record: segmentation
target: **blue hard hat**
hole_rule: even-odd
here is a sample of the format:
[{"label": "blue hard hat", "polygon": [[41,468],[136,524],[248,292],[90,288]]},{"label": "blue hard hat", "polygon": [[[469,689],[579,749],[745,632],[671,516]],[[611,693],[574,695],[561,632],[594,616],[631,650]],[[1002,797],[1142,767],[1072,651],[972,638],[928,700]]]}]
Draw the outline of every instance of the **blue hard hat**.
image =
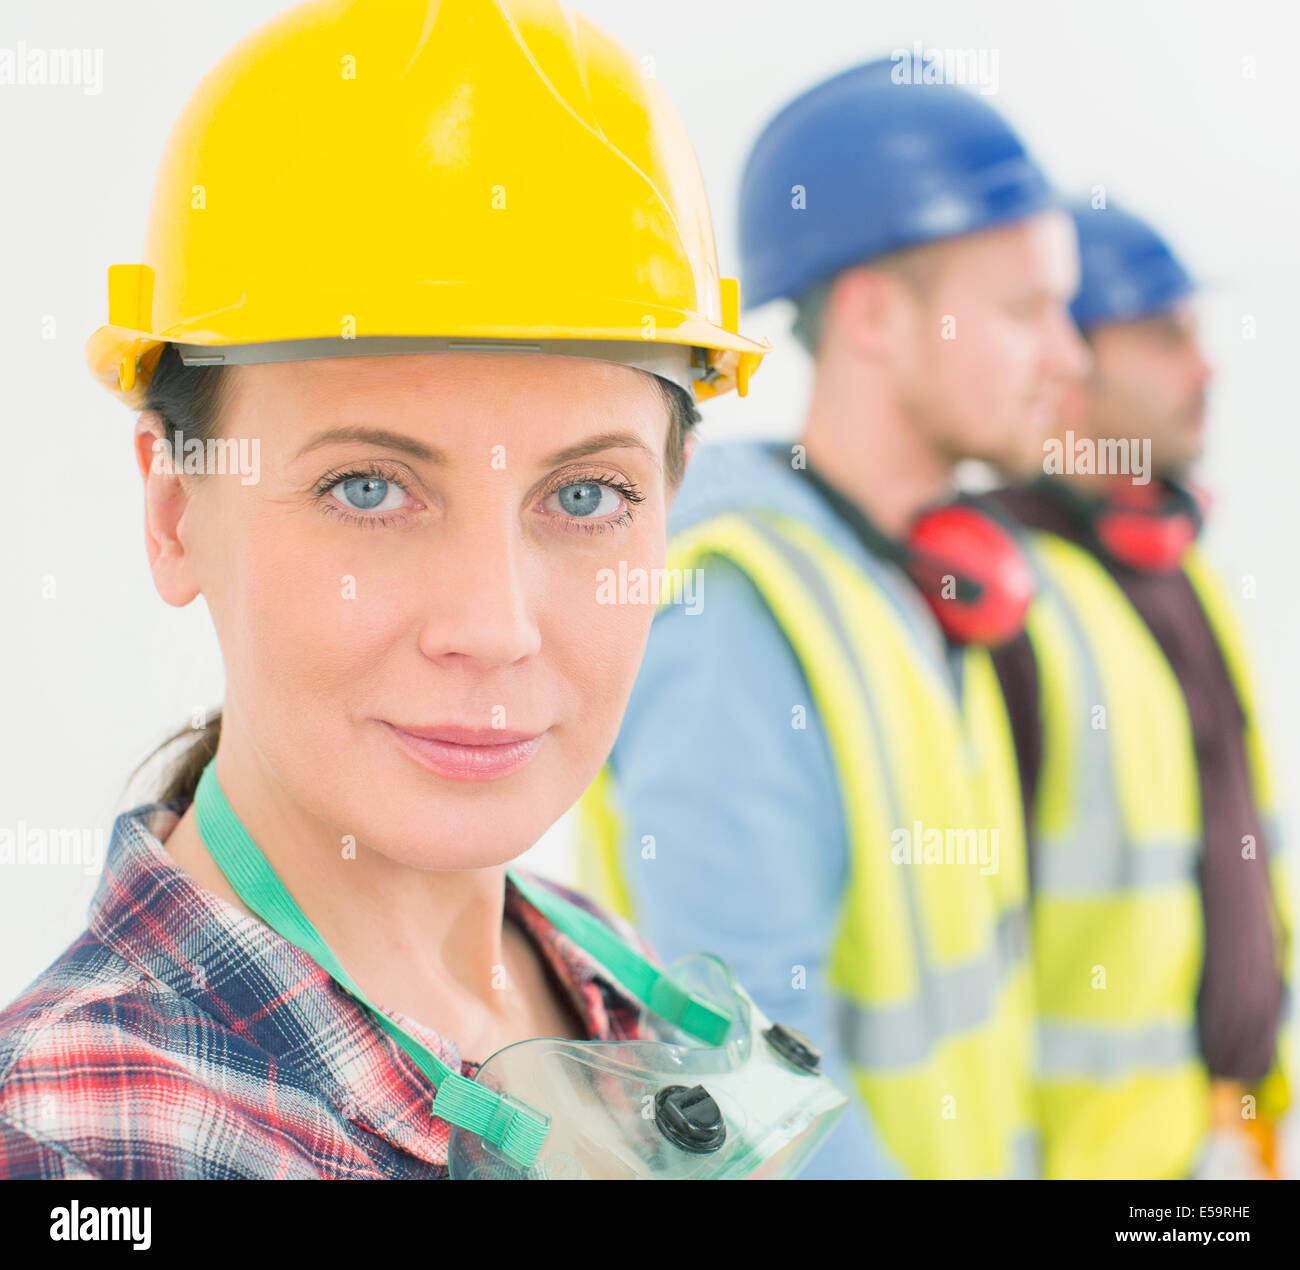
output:
[{"label": "blue hard hat", "polygon": [[1196,283],[1161,236],[1145,221],[1112,205],[1098,210],[1088,201],[1070,205],[1078,236],[1081,274],[1079,289],[1070,307],[1076,325],[1083,330],[1103,322],[1132,320],[1162,312],[1196,289]]},{"label": "blue hard hat", "polygon": [[739,232],[743,300],[748,308],[779,297],[793,298],[840,270],[894,250],[1022,219],[1060,203],[1045,175],[1003,117],[976,93],[951,83],[899,82],[895,58],[884,58],[844,71],[793,100],[769,122],[750,152],[741,181]]}]

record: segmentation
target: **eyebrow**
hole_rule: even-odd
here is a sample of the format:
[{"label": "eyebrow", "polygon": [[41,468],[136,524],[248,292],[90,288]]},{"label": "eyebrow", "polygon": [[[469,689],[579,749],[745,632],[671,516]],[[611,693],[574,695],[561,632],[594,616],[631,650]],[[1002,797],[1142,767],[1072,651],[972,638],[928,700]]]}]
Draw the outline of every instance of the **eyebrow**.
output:
[{"label": "eyebrow", "polygon": [[[423,461],[438,464],[446,463],[446,452],[401,433],[378,428],[342,426],[319,433],[308,441],[295,455],[295,459],[313,450],[329,444],[349,441],[373,444],[408,454]],[[609,449],[622,448],[637,448],[648,454],[658,463],[660,458],[635,434],[627,432],[611,432],[598,434],[553,453],[543,460],[544,465],[554,466]]]},{"label": "eyebrow", "polygon": [[320,433],[308,441],[295,455],[295,459],[313,450],[332,443],[353,441],[371,444],[405,453],[423,461],[440,464],[447,460],[444,452],[404,434],[378,428],[343,426]]},{"label": "eyebrow", "polygon": [[626,448],[633,448],[641,450],[647,454],[659,465],[660,457],[636,435],[629,432],[612,432],[595,435],[583,441],[554,452],[543,461],[544,465],[552,466],[567,462],[609,449]]}]

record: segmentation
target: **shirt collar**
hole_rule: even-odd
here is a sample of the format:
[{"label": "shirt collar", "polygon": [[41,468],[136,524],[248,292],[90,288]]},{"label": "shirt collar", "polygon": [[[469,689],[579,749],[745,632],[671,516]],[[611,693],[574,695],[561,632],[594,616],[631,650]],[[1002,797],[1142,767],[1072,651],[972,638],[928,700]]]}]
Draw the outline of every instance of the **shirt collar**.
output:
[{"label": "shirt collar", "polygon": [[[446,1165],[448,1125],[433,1114],[434,1092],[431,1082],[350,994],[304,952],[259,921],[197,883],[162,846],[188,803],[149,803],[118,815],[90,912],[90,932],[141,971],[199,1005],[243,1039],[272,1055],[281,1069],[321,1092],[346,1116],[398,1148],[434,1165]],[[632,1017],[639,1009],[596,960],[565,936],[507,880],[505,911],[515,917],[571,1000],[590,1037],[603,1040],[627,1038],[628,1028],[617,1034],[610,1009]],[[471,1072],[455,1042],[403,1013],[384,1010],[453,1070]]]}]

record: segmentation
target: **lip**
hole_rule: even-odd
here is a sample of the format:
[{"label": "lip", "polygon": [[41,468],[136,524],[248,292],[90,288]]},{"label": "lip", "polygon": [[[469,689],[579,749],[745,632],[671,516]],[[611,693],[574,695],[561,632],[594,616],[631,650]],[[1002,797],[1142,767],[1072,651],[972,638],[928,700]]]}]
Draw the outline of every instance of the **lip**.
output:
[{"label": "lip", "polygon": [[500,779],[522,768],[536,755],[546,732],[534,734],[496,729],[474,729],[455,726],[431,726],[397,725],[385,720],[379,720],[394,738],[398,745],[420,766],[447,779],[468,782]]}]

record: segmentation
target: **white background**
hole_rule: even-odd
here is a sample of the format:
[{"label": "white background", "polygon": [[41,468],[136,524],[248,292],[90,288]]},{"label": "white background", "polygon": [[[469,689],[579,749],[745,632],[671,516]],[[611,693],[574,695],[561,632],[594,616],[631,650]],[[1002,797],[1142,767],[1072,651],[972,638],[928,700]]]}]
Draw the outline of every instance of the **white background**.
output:
[{"label": "white background", "polygon": [[[1295,54],[1300,23],[1292,3],[1093,0],[1087,4],[734,0],[588,0],[580,6],[640,57],[647,57],[683,116],[711,190],[723,273],[735,273],[734,196],[746,149],[767,117],[788,97],[834,70],[914,44],[997,52],[998,91],[990,100],[1007,112],[1060,184],[1076,192],[1098,184],[1163,227],[1194,270],[1215,283],[1207,309],[1209,345],[1218,367],[1205,476],[1218,497],[1209,546],[1237,590],[1252,575],[1257,597],[1244,603],[1277,740],[1276,765],[1284,797],[1291,794],[1300,744],[1295,708],[1300,680],[1291,642],[1300,614],[1295,583],[1297,293],[1300,270]],[[220,655],[202,601],[178,611],[158,600],[145,565],[140,487],[130,448],[133,416],[93,382],[82,360],[85,337],[106,319],[106,265],[138,260],[153,177],[165,135],[188,94],[221,52],[283,6],[266,0],[195,2],[3,0],[0,46],[102,48],[103,92],[88,96],[78,87],[0,86],[0,366],[8,469],[0,487],[0,829],[107,831],[124,800],[125,778],[153,745],[223,695]],[[86,868],[0,867],[0,1004],[11,999],[80,931],[95,878]],[[706,406],[707,433],[794,431],[808,368],[786,333],[786,312],[773,305],[748,316],[743,328],[777,344],[745,401],[732,397]],[[543,868],[568,877],[571,841],[564,821],[535,849]],[[1256,338],[1242,338],[1242,318],[1254,318]]]}]

